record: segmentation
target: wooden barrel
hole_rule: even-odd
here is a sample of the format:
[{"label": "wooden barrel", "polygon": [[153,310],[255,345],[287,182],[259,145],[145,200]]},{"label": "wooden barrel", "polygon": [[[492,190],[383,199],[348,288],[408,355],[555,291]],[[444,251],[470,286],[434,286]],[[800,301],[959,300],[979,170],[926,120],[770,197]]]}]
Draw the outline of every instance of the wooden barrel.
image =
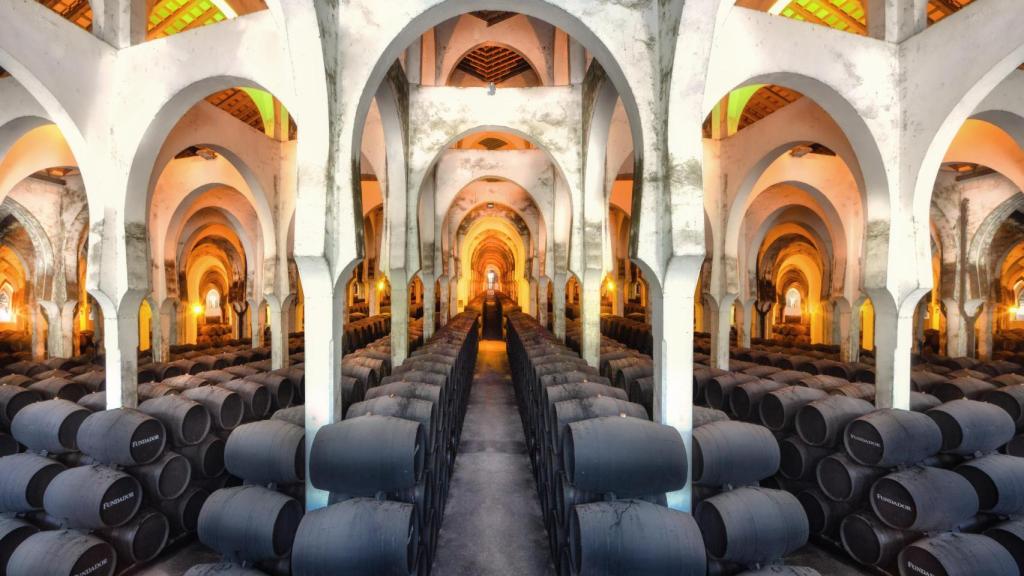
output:
[{"label": "wooden barrel", "polygon": [[948,530],[977,515],[979,508],[978,496],[970,482],[961,475],[949,470],[924,466],[893,473],[879,479],[871,488],[870,503],[877,516],[888,525],[901,530],[924,531]]},{"label": "wooden barrel", "polygon": [[177,535],[194,532],[197,528],[199,515],[206,500],[210,495],[208,491],[195,485],[187,489],[184,493],[175,499],[158,501],[155,504],[168,519],[173,533]]},{"label": "wooden barrel", "polygon": [[249,485],[219,490],[209,496],[203,505],[198,520],[198,536],[202,543],[222,554],[227,560],[244,561],[258,561],[279,558],[288,554],[291,550],[296,531],[303,514],[303,507],[297,500],[260,486]]},{"label": "wooden barrel", "polygon": [[971,400],[963,399],[948,402],[928,411],[926,414],[933,419],[941,430],[943,439],[942,452],[960,455],[969,455],[978,452],[992,451],[1008,442],[1015,434],[1016,428],[1010,415],[993,404]]},{"label": "wooden barrel", "polygon": [[183,493],[188,486],[191,479],[191,463],[181,455],[171,451],[164,452],[156,461],[144,465],[126,468],[126,472],[136,478],[142,486],[144,494],[148,496],[150,500],[165,500],[175,498]]},{"label": "wooden barrel", "polygon": [[68,528],[99,529],[119,526],[129,521],[139,509],[142,501],[142,491],[139,482],[131,476],[102,466],[82,466],[65,470],[55,476],[46,489],[43,500],[44,508],[47,514],[62,521]]},{"label": "wooden barrel", "polygon": [[280,420],[267,420],[245,424],[235,429],[228,438],[224,450],[224,461],[226,469],[233,475],[255,484],[277,483],[282,484],[301,482],[305,477],[305,429]]},{"label": "wooden barrel", "polygon": [[227,390],[237,393],[242,400],[244,409],[244,420],[254,420],[264,418],[269,412],[271,408],[271,394],[265,385],[253,381],[233,379],[225,382],[221,382],[216,385]]},{"label": "wooden barrel", "polygon": [[991,391],[984,396],[984,400],[1001,408],[1010,416],[1017,428],[1024,427],[1024,384],[1020,385],[1009,386]]},{"label": "wooden barrel", "polygon": [[276,411],[271,415],[271,420],[281,420],[301,427],[305,427],[305,409],[304,404],[287,408],[283,408]]},{"label": "wooden barrel", "polygon": [[100,535],[114,546],[117,553],[119,564],[122,568],[147,562],[154,559],[162,552],[168,541],[170,528],[167,518],[159,512],[154,510],[142,510],[128,523],[119,527],[101,531]]},{"label": "wooden barrel", "polygon": [[34,451],[45,451],[51,454],[59,454],[76,451],[78,447],[77,442],[77,433],[82,423],[92,412],[67,400],[54,399],[30,404],[21,409],[12,421],[11,434],[22,444]]},{"label": "wooden barrel", "polygon": [[573,508],[568,537],[571,566],[574,574],[603,575],[621,574],[652,575],[656,574],[703,575],[707,570],[707,558],[699,528],[692,516],[668,508],[637,500],[626,500],[578,505]]},{"label": "wooden barrel", "polygon": [[137,409],[159,420],[167,430],[169,436],[174,444],[180,446],[194,445],[203,440],[209,432],[211,425],[211,419],[210,414],[204,406],[191,400],[174,395],[150,399],[141,403]]},{"label": "wooden barrel", "polygon": [[869,402],[859,399],[836,395],[831,395],[825,398],[811,402],[801,407],[796,416],[795,423],[797,432],[802,440],[812,446],[819,446],[828,447],[835,446],[842,438],[842,433],[850,422],[873,411],[875,407]]},{"label": "wooden barrel", "polygon": [[881,409],[852,421],[847,427],[844,434],[844,441],[847,453],[857,462],[867,466],[886,467],[915,464],[937,453],[942,448],[943,438],[940,428],[929,416],[920,413],[895,409]]},{"label": "wooden barrel", "polygon": [[997,542],[991,538],[981,535],[950,532],[934,536],[914,543],[906,547],[898,556],[898,564],[901,576],[921,576],[921,574],[942,574],[948,576],[1015,576],[1020,573],[1016,562],[1011,554]]},{"label": "wooden barrel", "polygon": [[733,421],[721,421],[707,424],[695,429],[693,433],[693,479],[696,484],[708,486],[720,486],[724,484],[741,485],[750,484],[775,474],[780,464],[780,454],[778,442],[768,430],[761,426]]},{"label": "wooden barrel", "polygon": [[859,507],[859,503],[851,502],[837,502],[828,498],[818,489],[812,488],[798,492],[797,497],[803,507],[808,520],[809,529],[811,534],[835,537],[841,523],[844,518]]},{"label": "wooden barrel", "polygon": [[42,398],[36,392],[16,386],[4,385],[0,385],[0,427],[9,429],[16,414],[22,409],[30,404],[41,401]]},{"label": "wooden barrel", "polygon": [[820,488],[828,497],[836,501],[861,501],[868,493],[872,484],[887,473],[887,469],[865,466],[853,461],[846,453],[837,453],[826,456],[819,461],[816,470],[816,477]]},{"label": "wooden barrel", "polygon": [[35,391],[42,397],[48,399],[60,399],[75,402],[90,391],[84,386],[73,381],[58,377],[51,377],[33,383],[28,386],[28,389]]},{"label": "wooden barrel", "polygon": [[160,421],[134,409],[122,408],[92,413],[82,423],[77,432],[77,444],[80,450],[102,464],[124,466],[134,466],[147,464],[158,458],[164,449],[166,441],[164,428]]},{"label": "wooden barrel", "polygon": [[195,478],[213,478],[221,475],[225,470],[224,454],[225,448],[225,441],[213,435],[208,435],[206,439],[196,445],[177,448],[176,451],[188,461],[191,467],[191,475]]},{"label": "wooden barrel", "polygon": [[919,539],[922,534],[915,532],[898,530],[883,523],[870,512],[858,512],[847,516],[842,521],[840,527],[840,535],[843,547],[851,557],[862,564],[884,568],[890,566],[896,559],[900,551],[907,545]]},{"label": "wooden barrel", "polygon": [[8,561],[16,548],[26,539],[40,530],[29,523],[13,518],[0,518],[0,574],[5,574]]},{"label": "wooden barrel", "polygon": [[954,470],[965,477],[974,488],[978,496],[981,511],[1004,516],[1015,516],[1024,513],[1024,458],[997,454],[967,461]]},{"label": "wooden barrel", "polygon": [[988,529],[983,534],[993,539],[1011,553],[1023,575],[1024,573],[1024,519],[1015,519],[1006,521]]},{"label": "wooden barrel", "polygon": [[247,568],[237,564],[225,563],[219,563],[215,564],[201,564],[192,566],[189,570],[185,572],[184,576],[267,576],[264,572],[251,568]]},{"label": "wooden barrel", "polygon": [[760,379],[743,383],[737,386],[732,390],[727,403],[733,414],[739,419],[749,421],[757,420],[759,412],[760,401],[770,392],[784,388],[787,384],[767,379]]},{"label": "wooden barrel", "polygon": [[805,545],[809,537],[809,527],[807,518],[802,506],[795,496],[786,491],[746,487],[719,494],[703,501],[697,506],[695,517],[700,527],[709,556],[716,559],[745,564],[768,562],[781,558]]},{"label": "wooden barrel", "polygon": [[814,401],[820,400],[829,395],[826,391],[798,386],[789,386],[769,393],[761,401],[759,409],[762,423],[770,429],[776,431],[788,430],[792,428],[798,411],[804,406]]},{"label": "wooden barrel", "polygon": [[724,409],[728,408],[727,402],[734,388],[740,384],[753,381],[758,380],[758,376],[747,374],[740,372],[730,372],[713,378],[705,385],[705,401],[709,407],[717,409]]},{"label": "wooden barrel", "polygon": [[7,565],[7,576],[79,576],[85,574],[89,576],[111,576],[114,572],[116,561],[115,551],[111,545],[96,537],[72,530],[39,531],[26,539],[13,551]]},{"label": "wooden barrel", "polygon": [[21,453],[0,458],[0,513],[10,512],[14,513],[27,512],[42,508],[46,489],[55,477],[65,470],[64,466],[54,460],[30,453]]},{"label": "wooden barrel", "polygon": [[809,479],[813,480],[819,461],[833,452],[828,448],[813,446],[806,443],[797,436],[791,436],[779,441],[780,459],[779,471],[783,477],[792,480]]},{"label": "wooden barrel", "polygon": [[212,427],[222,430],[232,430],[240,424],[245,412],[245,408],[241,396],[234,392],[220,386],[203,386],[190,388],[183,391],[180,396],[198,403],[205,407],[210,414]]},{"label": "wooden barrel", "polygon": [[387,416],[367,415],[322,427],[315,437],[310,453],[310,479],[313,485],[323,490],[357,496],[370,496],[380,492],[388,492],[410,488],[416,485],[424,472],[426,432],[419,422]]},{"label": "wooden barrel", "polygon": [[965,398],[970,399],[977,399],[997,388],[995,385],[983,380],[970,377],[959,377],[946,382],[937,384],[928,391],[944,402],[949,402],[953,400]]}]

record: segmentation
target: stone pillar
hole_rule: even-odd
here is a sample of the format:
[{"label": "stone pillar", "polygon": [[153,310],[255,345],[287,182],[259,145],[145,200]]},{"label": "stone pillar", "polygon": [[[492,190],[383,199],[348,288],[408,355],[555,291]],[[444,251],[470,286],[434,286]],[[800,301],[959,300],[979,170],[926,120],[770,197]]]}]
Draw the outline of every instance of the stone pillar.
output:
[{"label": "stone pillar", "polygon": [[992,302],[986,302],[982,311],[979,316],[976,324],[978,333],[978,358],[984,361],[991,361],[994,349],[994,326],[995,314],[994,310],[995,306]]},{"label": "stone pillar", "polygon": [[169,349],[163,334],[163,326],[162,309],[151,302],[150,306],[151,310],[150,325],[150,346],[152,357],[154,362],[166,362],[169,358]]},{"label": "stone pillar", "polygon": [[583,274],[581,292],[580,315],[580,334],[581,356],[589,364],[594,367],[598,367],[600,362],[600,346],[601,340],[600,323],[602,274],[600,269],[586,269]]},{"label": "stone pillar", "polygon": [[286,303],[282,303],[275,297],[268,297],[268,310],[270,317],[271,339],[271,351],[272,369],[287,367],[289,362],[288,343],[286,328],[289,322],[290,308]]},{"label": "stone pillar", "polygon": [[946,311],[946,354],[951,357],[962,357],[967,356],[967,327],[960,310],[959,303],[956,299],[950,298],[942,298]]},{"label": "stone pillar", "polygon": [[459,277],[456,275],[450,279],[449,295],[450,299],[449,304],[449,319],[459,313],[458,306],[458,283]]},{"label": "stone pillar", "polygon": [[843,313],[846,321],[842,323],[845,330],[845,334],[841,343],[841,360],[847,362],[858,362],[861,346],[861,314],[860,305],[855,303],[852,309]]},{"label": "stone pillar", "polygon": [[710,317],[711,351],[711,361],[713,367],[728,370],[729,364],[729,355],[732,303],[736,300],[736,295],[726,294],[713,306],[709,306],[704,313]]},{"label": "stone pillar", "polygon": [[911,362],[911,347],[913,336],[913,319],[914,305],[906,305],[900,310],[890,303],[882,304],[879,299],[872,298],[875,308],[875,331],[876,405],[880,408],[890,408],[909,409],[911,384],[910,380]]},{"label": "stone pillar", "polygon": [[43,323],[45,318],[40,305],[34,302],[30,302],[31,334],[31,347],[33,359],[38,361],[46,358],[46,342]]},{"label": "stone pillar", "polygon": [[548,312],[547,308],[548,304],[548,286],[550,282],[549,278],[545,276],[541,276],[538,281],[537,292],[537,306],[536,317],[538,321],[543,327],[547,327],[548,323]]},{"label": "stone pillar", "polygon": [[366,290],[368,306],[368,316],[375,316],[380,314],[379,296],[376,283],[376,282],[370,280],[367,284],[367,290]]},{"label": "stone pillar", "polygon": [[422,279],[423,291],[423,337],[424,341],[428,340],[434,333],[435,319],[435,311],[436,297],[435,282],[432,276],[428,275],[423,275]]},{"label": "stone pillar", "polygon": [[262,344],[262,335],[261,304],[254,301],[250,301],[250,314],[249,318],[250,324],[250,330],[251,346],[254,348],[259,348]]},{"label": "stone pillar", "polygon": [[62,357],[70,357],[75,355],[74,328],[74,324],[76,317],[76,301],[65,302],[61,310],[60,327],[61,325],[61,345]]},{"label": "stone pillar", "polygon": [[751,327],[753,323],[753,301],[749,301],[742,303],[737,299],[739,321],[737,324],[737,346],[744,348],[750,348],[751,344]]},{"label": "stone pillar", "polygon": [[122,304],[120,311],[103,310],[103,328],[105,348],[106,398],[106,409],[126,407],[135,408],[138,404],[138,355],[139,333],[138,328],[139,300]]},{"label": "stone pillar", "polygon": [[410,319],[409,314],[409,294],[408,281],[404,270],[389,270],[391,280],[391,345],[392,367],[399,367],[408,356],[409,348],[409,334],[408,327]]},{"label": "stone pillar", "polygon": [[565,274],[556,273],[553,294],[553,311],[554,318],[553,322],[554,334],[558,340],[564,343],[566,330],[566,286],[567,278]]},{"label": "stone pillar", "polygon": [[450,316],[450,284],[447,275],[442,275],[439,280],[439,298],[440,310],[439,314],[440,322],[440,326],[445,326]]},{"label": "stone pillar", "polygon": [[539,283],[535,277],[531,277],[528,282],[529,286],[529,313],[533,315],[535,318],[538,317],[538,287]]},{"label": "stone pillar", "polygon": [[47,324],[46,342],[45,343],[46,350],[44,356],[66,358],[70,357],[63,348],[63,324],[59,306],[53,302],[45,301],[39,301],[39,307],[41,310],[41,316],[45,317]]}]

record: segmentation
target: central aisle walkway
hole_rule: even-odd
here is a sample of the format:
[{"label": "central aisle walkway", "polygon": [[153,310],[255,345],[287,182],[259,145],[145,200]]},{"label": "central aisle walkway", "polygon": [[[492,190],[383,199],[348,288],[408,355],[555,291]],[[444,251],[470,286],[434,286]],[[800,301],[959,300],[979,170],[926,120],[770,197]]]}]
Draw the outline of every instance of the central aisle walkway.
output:
[{"label": "central aisle walkway", "polygon": [[556,573],[548,555],[547,539],[513,390],[504,341],[481,340],[475,373],[459,451],[456,461],[432,574],[438,576],[547,576]]}]

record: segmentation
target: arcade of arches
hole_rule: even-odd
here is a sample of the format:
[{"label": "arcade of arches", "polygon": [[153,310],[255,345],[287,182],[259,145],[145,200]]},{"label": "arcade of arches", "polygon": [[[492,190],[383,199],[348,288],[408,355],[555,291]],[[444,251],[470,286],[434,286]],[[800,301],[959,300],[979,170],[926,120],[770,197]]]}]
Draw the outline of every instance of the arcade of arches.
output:
[{"label": "arcade of arches", "polygon": [[[652,417],[690,438],[694,350],[712,367],[728,368],[730,352],[768,342],[816,350],[871,367],[878,407],[909,407],[912,369],[929,357],[1005,358],[1024,341],[1024,16],[1017,0],[818,0],[814,11],[801,0],[672,0],[648,2],[549,0],[352,0],[348,2],[228,0],[202,2],[3,0],[0,9],[0,340],[4,352],[37,359],[95,354],[105,369],[108,408],[137,405],[139,367],[168,361],[187,346],[266,346],[274,369],[290,365],[289,344],[304,343],[307,439],[341,417],[341,349],[345,326],[366,317],[390,314],[391,363],[400,366],[420,332],[425,339],[489,291],[501,294],[562,339],[578,330],[581,357],[594,366],[600,361],[602,317],[623,316],[650,326],[655,386]],[[309,487],[306,504],[314,508],[326,496]]]}]

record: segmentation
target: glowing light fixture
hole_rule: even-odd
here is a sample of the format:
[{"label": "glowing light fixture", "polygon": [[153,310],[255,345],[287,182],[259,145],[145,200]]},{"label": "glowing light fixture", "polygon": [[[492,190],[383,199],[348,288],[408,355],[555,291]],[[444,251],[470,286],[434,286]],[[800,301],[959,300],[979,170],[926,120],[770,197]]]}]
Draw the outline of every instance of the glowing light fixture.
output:
[{"label": "glowing light fixture", "polygon": [[606,287],[607,291],[612,292],[616,289],[616,285],[613,279],[609,278],[606,282]]},{"label": "glowing light fixture", "polygon": [[774,4],[768,9],[768,13],[775,15],[779,15],[790,3],[790,0],[776,0]]},{"label": "glowing light fixture", "polygon": [[1018,306],[1014,306],[1009,308],[1009,313],[1014,316],[1019,314],[1022,312],[1022,308]]},{"label": "glowing light fixture", "polygon": [[194,315],[198,316],[202,314],[204,310],[203,306],[202,305],[197,303],[192,306],[192,311]]},{"label": "glowing light fixture", "polygon": [[236,11],[231,7],[227,0],[210,0],[213,5],[219,10],[223,13],[226,18],[231,19],[236,18],[238,15]]},{"label": "glowing light fixture", "polygon": [[385,288],[385,282],[383,279],[379,280],[377,284],[377,288],[378,292],[383,292]]}]

